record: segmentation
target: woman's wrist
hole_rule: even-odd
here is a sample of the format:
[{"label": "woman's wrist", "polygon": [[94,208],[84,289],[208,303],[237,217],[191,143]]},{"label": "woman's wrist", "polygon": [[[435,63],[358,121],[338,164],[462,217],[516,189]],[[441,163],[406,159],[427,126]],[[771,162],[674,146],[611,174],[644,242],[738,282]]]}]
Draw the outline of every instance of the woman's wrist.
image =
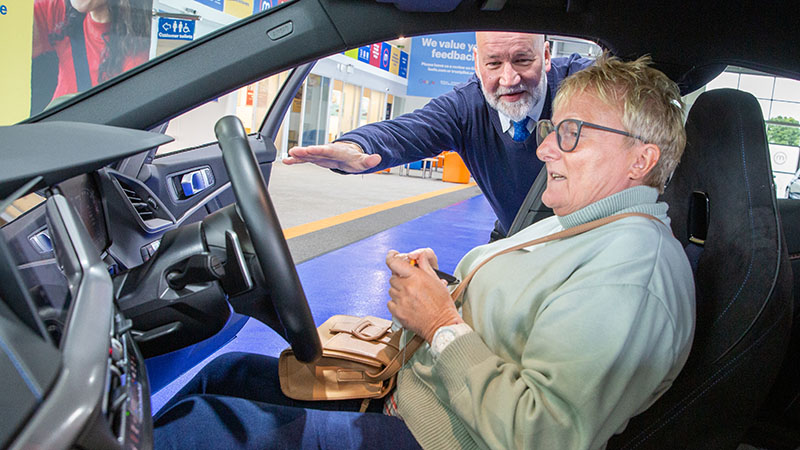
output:
[{"label": "woman's wrist", "polygon": [[473,331],[473,330],[469,325],[464,322],[462,323],[440,327],[435,333],[430,344],[430,352],[435,361],[444,350],[448,346],[457,338]]},{"label": "woman's wrist", "polygon": [[453,310],[453,314],[446,317],[443,317],[439,320],[438,320],[427,329],[422,336],[429,345],[432,341],[435,334],[440,328],[451,325],[456,325],[464,322],[463,318],[454,311]]}]

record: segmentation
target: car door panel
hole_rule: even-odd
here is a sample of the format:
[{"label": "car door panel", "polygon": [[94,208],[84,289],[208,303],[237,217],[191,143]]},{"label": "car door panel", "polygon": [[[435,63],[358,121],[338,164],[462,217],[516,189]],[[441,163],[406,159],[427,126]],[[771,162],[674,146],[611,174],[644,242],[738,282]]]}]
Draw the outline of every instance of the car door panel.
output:
[{"label": "car door panel", "polygon": [[[152,162],[143,166],[138,178],[142,180],[164,203],[180,223],[186,222],[187,218],[199,210],[198,205],[205,206],[210,212],[234,202],[233,194],[229,188],[229,179],[223,163],[219,146],[216,142],[207,145],[156,157]],[[277,151],[273,143],[263,139],[257,134],[249,136],[249,142],[255,153],[265,179],[269,180],[271,164],[275,159]],[[187,198],[178,186],[178,182],[183,176],[206,169],[213,178],[213,183],[206,189]]]},{"label": "car door panel", "polygon": [[[147,260],[157,249],[162,233],[179,226],[199,221],[218,209],[235,202],[228,175],[223,163],[219,146],[216,142],[157,157],[143,164],[135,178],[112,169],[100,170],[101,187],[103,191],[112,241],[109,253],[120,265],[122,270],[136,266]],[[274,144],[261,138],[257,133],[248,137],[265,179],[268,183],[272,165],[277,153]],[[183,177],[198,171],[206,172],[204,189],[186,198],[179,182]],[[150,212],[159,216],[157,224],[153,226],[153,221],[143,221],[138,207],[148,203]]]}]

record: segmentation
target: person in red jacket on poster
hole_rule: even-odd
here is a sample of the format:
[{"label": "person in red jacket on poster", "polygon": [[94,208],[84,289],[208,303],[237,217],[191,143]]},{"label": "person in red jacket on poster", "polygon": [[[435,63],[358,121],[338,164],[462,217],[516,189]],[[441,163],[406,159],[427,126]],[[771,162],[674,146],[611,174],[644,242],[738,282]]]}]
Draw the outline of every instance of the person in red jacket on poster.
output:
[{"label": "person in red jacket on poster", "polygon": [[111,78],[148,60],[149,55],[152,0],[34,0],[33,58],[54,51],[58,59],[58,77],[53,99],[85,90]]}]

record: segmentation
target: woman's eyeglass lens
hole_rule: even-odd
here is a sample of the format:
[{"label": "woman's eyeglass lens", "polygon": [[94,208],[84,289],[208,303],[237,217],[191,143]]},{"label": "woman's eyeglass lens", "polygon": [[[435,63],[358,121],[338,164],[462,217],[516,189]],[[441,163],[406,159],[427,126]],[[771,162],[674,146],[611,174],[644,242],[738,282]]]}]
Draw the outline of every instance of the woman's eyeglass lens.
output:
[{"label": "woman's eyeglass lens", "polygon": [[570,152],[576,148],[581,129],[580,123],[576,120],[566,119],[559,123],[557,127],[553,124],[551,120],[544,119],[538,121],[536,130],[537,136],[537,146],[541,144],[551,132],[557,131],[556,136],[558,145],[561,151],[566,152]]}]

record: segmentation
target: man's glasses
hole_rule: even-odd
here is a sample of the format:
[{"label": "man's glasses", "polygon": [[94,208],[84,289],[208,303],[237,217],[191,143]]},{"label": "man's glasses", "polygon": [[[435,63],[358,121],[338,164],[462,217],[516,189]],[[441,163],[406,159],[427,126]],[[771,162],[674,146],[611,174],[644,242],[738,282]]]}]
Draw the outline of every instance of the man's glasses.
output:
[{"label": "man's glasses", "polygon": [[541,144],[550,133],[556,131],[557,142],[561,151],[566,152],[572,152],[577,146],[583,126],[604,131],[612,132],[637,139],[647,143],[645,139],[639,136],[631,134],[625,131],[607,127],[575,119],[566,119],[561,121],[558,125],[554,125],[552,121],[548,119],[538,120],[536,128],[537,146]]}]

